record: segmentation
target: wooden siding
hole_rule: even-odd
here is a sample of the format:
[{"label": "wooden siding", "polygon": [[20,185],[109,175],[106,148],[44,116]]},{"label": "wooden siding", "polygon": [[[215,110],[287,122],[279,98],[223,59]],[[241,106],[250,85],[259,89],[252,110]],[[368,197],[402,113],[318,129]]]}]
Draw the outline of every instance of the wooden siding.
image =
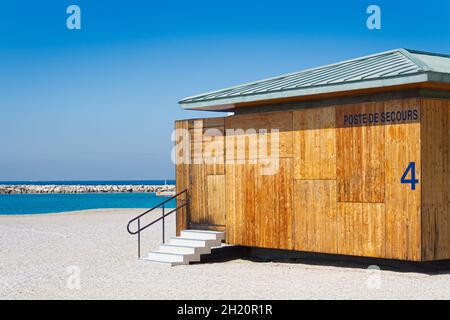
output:
[{"label": "wooden siding", "polygon": [[[176,129],[181,129],[188,130],[189,135],[190,155],[190,162],[176,165],[177,190],[188,189],[190,202],[189,211],[189,221],[183,222],[187,218],[187,214],[184,210],[179,213],[177,217],[177,233],[184,228],[194,227],[205,228],[213,230],[224,230],[226,222],[225,187],[225,179],[224,158],[225,154],[224,131],[224,118],[208,118],[204,119],[196,119],[176,122]],[[175,135],[179,137],[180,133]]]},{"label": "wooden siding", "polygon": [[262,175],[258,173],[260,164],[227,165],[227,183],[235,188],[226,193],[227,201],[227,237],[231,243],[249,246],[290,249],[292,245],[292,175],[292,162],[290,158],[280,159],[280,170],[274,175]]},{"label": "wooden siding", "polygon": [[[181,130],[185,130],[187,134],[189,126],[189,121],[185,120],[181,121],[175,121],[175,134],[176,138],[175,143],[175,153],[179,159],[175,166],[176,184],[177,193],[190,188],[189,171],[189,163],[186,163],[181,160],[184,156],[188,159],[192,158],[191,157],[189,151],[189,144],[186,151],[182,146],[182,141],[184,136]],[[187,207],[177,211],[176,222],[176,234],[179,235],[181,230],[188,228],[187,213]],[[177,199],[177,206],[181,206],[185,199]]]},{"label": "wooden siding", "polygon": [[208,175],[207,178],[207,216],[205,220],[209,223],[215,225],[225,225],[226,223],[225,219],[226,215],[225,198],[225,175]]},{"label": "wooden siding", "polygon": [[[234,146],[234,148],[227,148],[226,153],[227,162],[234,160],[252,160],[262,158],[271,157],[271,143],[273,134],[269,132],[274,129],[279,130],[279,158],[292,157],[292,112],[274,112],[276,113],[252,114],[231,116],[225,118],[225,127],[227,131],[226,142],[226,146]],[[260,130],[267,130],[265,148],[260,148],[261,140],[256,138]],[[259,149],[268,151],[260,154]],[[243,130],[243,134],[236,130]],[[237,143],[240,141],[245,141],[245,143]],[[246,139],[236,140],[243,137]],[[236,133],[232,133],[234,130]]]},{"label": "wooden siding", "polygon": [[[386,143],[386,160],[385,158],[386,176],[386,257],[391,258],[409,260],[421,260],[420,245],[420,229],[421,221],[420,217],[421,209],[421,173],[420,136],[420,122],[413,123],[385,125]],[[385,108],[386,112],[397,110],[407,109],[413,107],[420,109],[420,101],[417,99],[409,99],[407,100],[393,100],[385,103]],[[412,190],[410,184],[404,184],[400,183],[401,178],[406,169],[411,162],[415,162],[416,166],[416,177],[420,181],[416,186],[416,190]]]},{"label": "wooden siding", "polygon": [[373,257],[385,257],[385,205],[378,203],[338,203],[337,207],[338,227],[337,237],[338,239],[338,249],[337,253],[342,254]]},{"label": "wooden siding", "polygon": [[206,166],[198,164],[190,165],[190,181],[191,185],[189,189],[191,199],[190,206],[190,223],[197,224],[207,224],[208,220],[207,197],[208,192],[207,187],[207,177]]},{"label": "wooden siding", "polygon": [[332,179],[336,179],[336,138],[335,121],[336,119],[335,108],[319,108],[315,109],[307,109],[293,112],[293,136],[294,179],[317,179],[321,180]]},{"label": "wooden siding", "polygon": [[[225,229],[228,243],[248,246],[418,261],[450,258],[450,155],[450,100],[407,98],[385,101],[266,113],[247,114],[211,119],[200,119],[177,122],[177,127],[188,128],[192,135],[206,132],[209,127],[225,133],[225,137],[195,137],[192,141],[201,141],[200,147],[191,147],[193,165],[177,165],[177,187],[189,186],[191,201],[190,225],[200,225],[217,230]],[[381,123],[349,124],[344,118],[349,115],[382,114],[403,111],[409,114],[413,108],[418,118]],[[417,184],[414,191],[409,184],[401,183],[401,178],[411,161],[415,163]],[[279,129],[280,145],[279,159],[275,162],[270,152],[272,129]],[[210,141],[215,141],[216,147],[207,161],[195,163],[197,157],[211,147]],[[269,167],[275,163],[278,168],[274,174],[262,174],[264,168]],[[260,129],[268,130],[263,141],[256,135]],[[261,143],[266,144],[268,152],[258,153]],[[238,138],[245,138],[243,144],[237,144]],[[177,219],[177,231],[181,223],[183,219]]]},{"label": "wooden siding", "polygon": [[[227,237],[233,243],[243,245],[273,248],[292,248],[292,186],[293,182],[292,171],[292,112],[236,116],[225,118],[226,138],[226,173]],[[272,146],[273,129],[278,129],[280,147],[279,158],[273,159],[270,151]],[[250,129],[257,133],[261,130],[268,130],[263,136],[247,131]],[[264,174],[264,172],[271,168],[277,169],[275,174]],[[258,152],[264,145],[267,152]],[[238,142],[238,138],[245,141],[245,144]]]},{"label": "wooden siding", "polygon": [[338,249],[338,228],[337,213],[336,190],[336,180],[295,180],[294,185],[294,249],[298,250],[325,253],[337,253]]},{"label": "wooden siding", "polygon": [[366,125],[346,126],[343,120],[346,115],[368,114],[376,112],[380,113],[384,111],[384,107],[383,103],[368,103],[348,106],[339,106],[336,111],[338,127],[336,131],[337,139],[337,164],[338,198],[338,202],[357,202],[384,203],[385,172],[384,161],[384,147],[385,143],[384,128],[382,125]]},{"label": "wooden siding", "polygon": [[422,252],[424,260],[431,260],[450,259],[450,155],[450,100],[428,99],[422,99],[422,118],[421,122],[422,132],[422,204]]}]

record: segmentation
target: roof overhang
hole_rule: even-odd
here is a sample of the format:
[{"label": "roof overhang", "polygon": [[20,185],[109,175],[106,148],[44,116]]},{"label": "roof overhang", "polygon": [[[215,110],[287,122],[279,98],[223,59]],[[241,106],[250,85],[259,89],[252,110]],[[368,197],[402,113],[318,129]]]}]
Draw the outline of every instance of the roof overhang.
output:
[{"label": "roof overhang", "polygon": [[388,78],[362,81],[358,81],[335,84],[330,84],[297,89],[274,92],[242,95],[237,97],[227,97],[208,100],[189,102],[180,101],[180,105],[186,110],[221,111],[229,111],[235,109],[237,105],[254,104],[261,104],[265,101],[275,102],[293,98],[301,98],[301,100],[305,100],[309,98],[314,99],[318,96],[329,95],[337,96],[341,93],[346,95],[350,92],[357,92],[379,88],[383,91],[393,90],[399,87],[405,86],[418,85],[424,83],[439,83],[450,84],[450,74],[429,71],[411,75],[399,76]]}]

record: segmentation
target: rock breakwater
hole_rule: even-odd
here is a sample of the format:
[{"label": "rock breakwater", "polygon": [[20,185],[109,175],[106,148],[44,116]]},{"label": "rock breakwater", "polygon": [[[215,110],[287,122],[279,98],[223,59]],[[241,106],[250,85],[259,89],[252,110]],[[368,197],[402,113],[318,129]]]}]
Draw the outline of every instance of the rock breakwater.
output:
[{"label": "rock breakwater", "polygon": [[0,185],[0,194],[67,194],[90,193],[150,193],[171,191],[170,192],[175,191],[175,185]]}]

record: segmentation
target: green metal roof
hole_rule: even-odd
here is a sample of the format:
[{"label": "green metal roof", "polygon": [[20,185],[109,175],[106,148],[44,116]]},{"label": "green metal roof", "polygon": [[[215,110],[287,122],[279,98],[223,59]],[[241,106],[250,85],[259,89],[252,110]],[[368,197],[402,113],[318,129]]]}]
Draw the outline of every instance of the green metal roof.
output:
[{"label": "green metal roof", "polygon": [[223,89],[185,98],[179,102],[184,109],[201,110],[228,110],[233,108],[236,103],[250,102],[312,95],[316,94],[355,90],[425,82],[437,82],[450,83],[450,55],[438,54],[406,49],[396,49],[359,58],[266,79]]}]

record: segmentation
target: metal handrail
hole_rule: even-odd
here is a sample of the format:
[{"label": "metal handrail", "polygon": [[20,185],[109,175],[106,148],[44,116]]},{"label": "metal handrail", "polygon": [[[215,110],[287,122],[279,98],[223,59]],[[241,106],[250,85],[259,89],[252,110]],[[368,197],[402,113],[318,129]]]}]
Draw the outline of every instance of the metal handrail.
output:
[{"label": "metal handrail", "polygon": [[[140,251],[140,233],[144,230],[158,222],[162,220],[162,243],[165,243],[165,218],[174,212],[176,212],[180,209],[184,207],[188,207],[189,202],[188,193],[187,189],[185,189],[148,210],[136,217],[130,220],[127,225],[127,232],[133,235],[138,235],[138,258],[141,258]],[[141,228],[140,225],[140,219],[147,214],[161,207],[162,207],[162,215],[158,218]],[[185,194],[185,200],[183,204],[179,206],[166,213],[165,210],[165,204],[171,200],[175,199],[182,194]],[[130,230],[130,225],[137,220],[137,230],[134,231]]]}]

